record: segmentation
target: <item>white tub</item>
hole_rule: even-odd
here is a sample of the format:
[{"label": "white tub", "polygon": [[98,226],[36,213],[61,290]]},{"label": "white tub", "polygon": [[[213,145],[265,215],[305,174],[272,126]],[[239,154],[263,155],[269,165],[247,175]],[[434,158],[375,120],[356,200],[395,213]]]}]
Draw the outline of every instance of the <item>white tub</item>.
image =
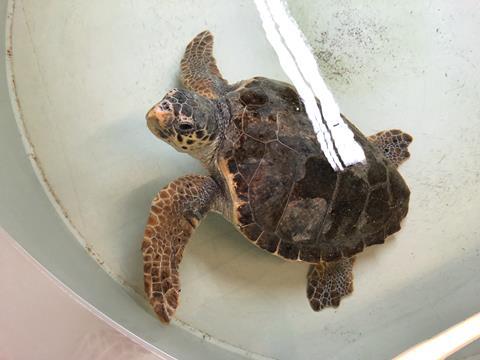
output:
[{"label": "white tub", "polygon": [[[480,310],[480,191],[480,88],[479,7],[475,1],[451,2],[383,1],[290,1],[291,10],[310,41],[324,74],[343,111],[367,134],[386,128],[401,128],[414,136],[410,160],[400,168],[412,192],[411,209],[401,231],[382,246],[370,248],[359,256],[355,268],[355,291],[338,309],[312,313],[305,297],[306,265],[286,263],[250,245],[223,219],[212,214],[203,222],[187,248],[181,268],[183,291],[176,322],[168,327],[160,324],[143,301],[140,242],[149,204],[156,192],[174,178],[189,172],[203,172],[199,164],[157,140],[146,130],[144,112],[178,81],[179,60],[186,43],[199,31],[209,28],[216,36],[215,50],[221,72],[232,82],[258,75],[285,79],[273,52],[265,38],[253,2],[208,0],[183,2],[155,1],[121,2],[106,0],[100,2],[14,0],[1,3],[0,19],[5,20],[6,54],[0,73],[0,224],[31,254],[71,289],[118,323],[169,354],[182,359],[290,358],[389,358]],[[458,358],[480,351],[473,344]]]}]

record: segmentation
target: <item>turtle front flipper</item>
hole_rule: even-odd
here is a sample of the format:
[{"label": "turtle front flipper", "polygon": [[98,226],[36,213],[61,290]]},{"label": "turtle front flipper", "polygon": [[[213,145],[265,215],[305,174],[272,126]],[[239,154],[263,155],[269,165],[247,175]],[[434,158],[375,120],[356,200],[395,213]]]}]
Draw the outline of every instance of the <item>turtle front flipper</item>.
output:
[{"label": "turtle front flipper", "polygon": [[355,258],[343,258],[337,261],[331,262],[323,262],[316,265],[312,265],[308,275],[307,296],[311,306],[314,311],[319,311],[326,307],[338,307],[342,298],[353,292],[353,276],[352,269]]},{"label": "turtle front flipper", "polygon": [[412,142],[413,138],[408,134],[401,131],[401,130],[394,129],[392,130],[388,130],[382,131],[368,137],[368,140],[375,144],[393,164],[397,166],[399,165],[410,157],[410,153],[408,151],[408,145]]},{"label": "turtle front flipper", "polygon": [[227,92],[228,88],[228,83],[222,76],[216,64],[213,54],[213,35],[208,31],[204,31],[199,34],[187,45],[181,64],[181,79],[186,88],[208,98],[217,98]]},{"label": "turtle front flipper", "polygon": [[168,323],[173,315],[178,305],[180,290],[179,275],[178,270],[186,244],[199,222],[210,209],[219,191],[217,184],[211,177],[196,175],[190,175],[177,179],[161,190],[153,200],[150,213],[146,227],[142,247],[144,262],[144,273],[145,291],[154,310],[162,322]]}]

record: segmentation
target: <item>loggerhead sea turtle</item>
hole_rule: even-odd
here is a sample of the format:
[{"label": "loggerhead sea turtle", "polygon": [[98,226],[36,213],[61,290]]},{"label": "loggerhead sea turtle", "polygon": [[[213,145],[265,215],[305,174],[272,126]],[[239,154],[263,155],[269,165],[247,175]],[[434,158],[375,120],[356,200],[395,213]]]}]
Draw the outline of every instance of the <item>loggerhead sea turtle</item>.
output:
[{"label": "loggerhead sea turtle", "polygon": [[410,192],[396,167],[409,156],[407,148],[413,138],[399,130],[383,131],[366,138],[357,128],[344,118],[366,155],[366,163],[348,167],[342,172],[334,172],[321,150],[312,126],[295,88],[286,83],[257,76],[230,86],[221,76],[212,54],[213,36],[208,30],[196,36],[187,47],[181,63],[181,78],[187,90],[171,89],[163,99],[149,110],[146,116],[148,127],[152,133],[181,152],[185,152],[201,161],[209,172],[209,176],[189,175],[176,179],[154,197],[144,235],[143,246],[145,291],[154,310],[162,321],[168,323],[178,306],[180,293],[179,266],[185,246],[200,221],[210,210],[222,214],[251,242],[262,249],[287,260],[300,261],[312,264],[307,283],[307,296],[313,310],[318,311],[325,307],[337,307],[342,297],[352,292],[352,268],[355,255],[368,246],[383,243],[385,238],[400,229],[400,221],[407,215]]}]

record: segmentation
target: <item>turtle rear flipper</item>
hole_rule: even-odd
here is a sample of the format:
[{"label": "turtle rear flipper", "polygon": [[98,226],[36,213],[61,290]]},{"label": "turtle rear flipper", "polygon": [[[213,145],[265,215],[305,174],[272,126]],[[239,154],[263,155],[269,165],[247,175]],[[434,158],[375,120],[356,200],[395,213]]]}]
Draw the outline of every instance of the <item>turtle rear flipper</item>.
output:
[{"label": "turtle rear flipper", "polygon": [[331,262],[324,262],[312,266],[308,276],[307,295],[311,306],[314,311],[319,311],[326,307],[338,307],[342,298],[353,292],[353,276],[352,269],[355,258],[343,258],[337,261]]},{"label": "turtle rear flipper", "polygon": [[408,151],[408,146],[413,140],[412,136],[397,129],[388,130],[382,131],[368,137],[368,140],[375,144],[393,164],[397,166],[399,165],[410,157],[410,153]]},{"label": "turtle rear flipper", "polygon": [[208,31],[204,31],[199,34],[187,45],[181,64],[181,79],[186,88],[208,98],[217,98],[227,92],[229,87],[227,81],[222,77],[212,53],[213,49],[213,35]]}]

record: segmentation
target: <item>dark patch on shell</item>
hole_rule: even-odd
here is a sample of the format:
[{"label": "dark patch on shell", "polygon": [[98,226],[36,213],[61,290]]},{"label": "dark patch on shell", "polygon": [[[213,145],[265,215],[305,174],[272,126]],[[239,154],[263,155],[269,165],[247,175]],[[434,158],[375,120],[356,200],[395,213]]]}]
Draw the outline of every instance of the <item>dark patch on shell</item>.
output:
[{"label": "dark patch on shell", "polygon": [[329,239],[335,238],[339,232],[344,236],[348,236],[353,234],[355,230],[355,227],[362,212],[368,194],[369,188],[368,184],[361,178],[355,177],[340,176],[337,195],[332,207],[331,215],[335,220],[331,224],[325,236]]},{"label": "dark patch on shell", "polygon": [[333,195],[337,178],[337,174],[322,155],[317,157],[311,157],[307,159],[305,166],[305,177],[296,183],[293,194],[294,198],[322,198],[329,202]]},{"label": "dark patch on shell", "polygon": [[258,113],[252,112],[245,112],[243,119],[243,129],[245,133],[258,140],[262,142],[272,141],[277,139],[276,131],[276,127],[272,123],[272,119],[267,116],[262,116]]},{"label": "dark patch on shell", "polygon": [[268,98],[265,93],[261,88],[257,88],[255,89],[245,89],[240,92],[240,101],[246,106],[260,106],[265,104],[268,100]]},{"label": "dark patch on shell", "polygon": [[239,171],[248,182],[250,181],[255,171],[258,167],[265,153],[265,145],[243,134],[235,144],[235,160],[237,164]]}]

